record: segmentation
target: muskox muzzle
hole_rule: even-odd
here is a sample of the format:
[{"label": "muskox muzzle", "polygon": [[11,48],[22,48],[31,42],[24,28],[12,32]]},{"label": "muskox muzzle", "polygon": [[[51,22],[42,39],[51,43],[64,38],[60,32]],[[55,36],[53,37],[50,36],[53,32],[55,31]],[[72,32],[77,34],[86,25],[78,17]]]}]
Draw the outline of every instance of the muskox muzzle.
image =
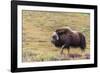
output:
[{"label": "muskox muzzle", "polygon": [[57,33],[55,31],[52,35],[52,40],[57,41],[55,40],[59,40],[59,37]]},{"label": "muskox muzzle", "polygon": [[57,47],[61,47],[62,45],[61,41],[60,40],[59,35],[55,32],[53,33],[51,39],[52,37],[51,42]]}]

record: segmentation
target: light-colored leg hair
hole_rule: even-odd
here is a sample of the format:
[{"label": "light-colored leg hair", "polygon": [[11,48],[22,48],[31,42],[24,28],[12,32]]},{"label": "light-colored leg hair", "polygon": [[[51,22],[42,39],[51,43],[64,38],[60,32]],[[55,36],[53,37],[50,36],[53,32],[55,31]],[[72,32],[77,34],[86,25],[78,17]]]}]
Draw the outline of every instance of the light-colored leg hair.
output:
[{"label": "light-colored leg hair", "polygon": [[65,44],[61,47],[61,51],[60,54],[63,54],[63,50],[65,46]]},{"label": "light-colored leg hair", "polygon": [[62,56],[63,52],[63,48],[61,48],[61,51],[60,53]]}]

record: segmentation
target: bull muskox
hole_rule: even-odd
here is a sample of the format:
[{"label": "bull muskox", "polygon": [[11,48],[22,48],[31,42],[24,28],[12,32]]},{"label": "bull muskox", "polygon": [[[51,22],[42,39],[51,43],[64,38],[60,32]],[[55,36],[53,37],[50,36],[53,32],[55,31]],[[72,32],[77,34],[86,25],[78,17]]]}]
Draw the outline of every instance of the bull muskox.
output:
[{"label": "bull muskox", "polygon": [[84,51],[86,47],[86,40],[84,34],[80,32],[72,30],[71,28],[67,27],[62,27],[64,28],[55,29],[57,30],[53,33],[51,42],[56,46],[56,47],[61,48],[61,53],[60,51],[61,55],[63,53],[63,49],[68,49],[68,54],[69,52],[70,47],[71,47],[75,48],[80,47],[81,50]]}]

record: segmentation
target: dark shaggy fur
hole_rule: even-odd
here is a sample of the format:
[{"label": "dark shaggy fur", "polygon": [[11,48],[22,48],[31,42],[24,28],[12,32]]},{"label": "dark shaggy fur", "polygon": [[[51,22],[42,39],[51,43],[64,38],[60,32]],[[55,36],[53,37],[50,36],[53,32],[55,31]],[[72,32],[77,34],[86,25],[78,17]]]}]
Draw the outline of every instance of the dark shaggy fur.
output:
[{"label": "dark shaggy fur", "polygon": [[80,47],[82,51],[83,50],[84,50],[86,46],[86,41],[85,37],[82,33],[75,31],[74,31],[68,27],[63,27],[65,28],[60,28],[56,30],[54,34],[52,36],[52,43],[57,47],[61,48],[61,50],[62,48],[61,53],[63,53],[63,49],[66,49],[64,48],[68,49],[69,52],[70,47],[75,47],[73,48]]}]

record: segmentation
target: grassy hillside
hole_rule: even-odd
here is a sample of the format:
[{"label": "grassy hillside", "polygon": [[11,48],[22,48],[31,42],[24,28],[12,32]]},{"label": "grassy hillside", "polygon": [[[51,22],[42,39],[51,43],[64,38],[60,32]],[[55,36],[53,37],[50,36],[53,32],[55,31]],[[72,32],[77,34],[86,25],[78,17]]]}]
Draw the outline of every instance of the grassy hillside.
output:
[{"label": "grassy hillside", "polygon": [[[60,12],[49,12],[33,11],[27,11],[23,10],[22,14],[23,18],[23,45],[22,43],[23,47],[23,56],[22,54],[23,60],[21,61],[25,62],[29,62],[42,61],[65,60],[70,60],[75,59],[73,60],[80,59],[85,59],[89,56],[90,50],[90,15],[85,13],[70,13],[64,12],[66,13]],[[55,47],[51,42],[51,36],[54,31],[58,28],[61,27],[65,27],[63,26],[67,26],[73,29],[74,30],[80,31],[81,32],[85,34],[86,38],[87,46],[85,52],[82,52],[80,49],[80,48],[73,49],[72,47],[70,50],[70,54],[79,54],[79,56],[74,58],[71,58],[73,57],[67,55],[67,50],[64,50],[65,55],[60,55],[60,51],[61,49]]]}]

